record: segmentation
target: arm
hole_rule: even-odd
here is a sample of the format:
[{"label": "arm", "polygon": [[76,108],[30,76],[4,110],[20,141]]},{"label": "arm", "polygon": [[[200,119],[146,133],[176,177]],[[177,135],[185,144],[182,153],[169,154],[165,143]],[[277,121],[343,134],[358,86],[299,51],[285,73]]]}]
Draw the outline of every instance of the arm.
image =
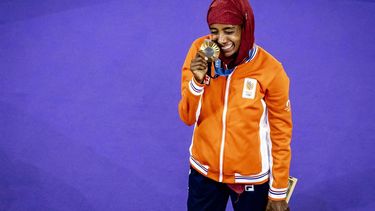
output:
[{"label": "arm", "polygon": [[290,108],[289,93],[289,80],[281,65],[277,74],[270,84],[266,91],[265,99],[268,109],[268,117],[270,128],[271,150],[272,157],[271,164],[270,188],[269,195],[270,201],[285,201],[286,195],[286,191],[288,187],[289,168],[290,168],[291,151],[290,146],[292,130],[292,120]]},{"label": "arm", "polygon": [[178,106],[179,114],[182,121],[188,125],[191,125],[196,122],[197,116],[197,112],[201,96],[204,91],[204,85],[200,83],[205,75],[207,71],[207,63],[202,57],[198,51],[198,47],[196,43],[193,43],[188,53],[186,58],[182,69],[181,90],[181,99]]}]

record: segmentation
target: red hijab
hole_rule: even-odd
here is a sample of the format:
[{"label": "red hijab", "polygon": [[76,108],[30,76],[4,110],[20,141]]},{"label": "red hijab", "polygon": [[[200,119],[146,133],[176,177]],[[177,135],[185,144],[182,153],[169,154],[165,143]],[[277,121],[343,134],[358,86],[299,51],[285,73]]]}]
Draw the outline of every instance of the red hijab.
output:
[{"label": "red hijab", "polygon": [[208,25],[217,24],[223,24],[240,25],[242,26],[241,41],[240,45],[239,50],[235,56],[231,58],[226,58],[221,53],[220,59],[231,68],[240,64],[244,59],[248,57],[248,53],[250,49],[252,49],[254,42],[254,28],[255,24],[253,11],[248,1],[249,0],[213,0],[208,10],[207,19]]}]

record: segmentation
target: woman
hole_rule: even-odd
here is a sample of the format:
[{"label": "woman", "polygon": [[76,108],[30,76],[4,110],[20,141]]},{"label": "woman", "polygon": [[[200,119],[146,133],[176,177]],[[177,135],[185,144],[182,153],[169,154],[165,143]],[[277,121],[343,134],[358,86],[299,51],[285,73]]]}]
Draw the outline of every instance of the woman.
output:
[{"label": "woman", "polygon": [[[193,43],[187,55],[182,71],[182,97],[179,103],[179,110],[180,118],[188,125],[195,124],[190,151],[190,160],[191,170],[189,178],[188,210],[225,210],[229,195],[235,210],[254,210],[258,211],[270,210],[283,211],[289,209],[285,200],[288,183],[290,160],[291,156],[290,143],[292,128],[289,95],[289,80],[281,64],[262,48],[254,44],[254,18],[252,10],[247,0],[214,0],[208,9],[207,20],[211,34],[197,39]],[[220,47],[220,56],[212,66],[208,64],[206,55],[198,49],[207,38],[213,41]]]}]

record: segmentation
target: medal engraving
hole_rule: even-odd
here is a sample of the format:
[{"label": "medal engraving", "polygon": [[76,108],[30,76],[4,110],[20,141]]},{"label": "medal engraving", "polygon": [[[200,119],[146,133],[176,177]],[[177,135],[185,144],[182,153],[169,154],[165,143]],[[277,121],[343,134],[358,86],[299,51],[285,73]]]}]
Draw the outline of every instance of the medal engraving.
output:
[{"label": "medal engraving", "polygon": [[201,46],[200,49],[205,55],[208,59],[208,62],[212,62],[218,59],[220,53],[220,49],[216,43],[208,39],[206,39]]}]

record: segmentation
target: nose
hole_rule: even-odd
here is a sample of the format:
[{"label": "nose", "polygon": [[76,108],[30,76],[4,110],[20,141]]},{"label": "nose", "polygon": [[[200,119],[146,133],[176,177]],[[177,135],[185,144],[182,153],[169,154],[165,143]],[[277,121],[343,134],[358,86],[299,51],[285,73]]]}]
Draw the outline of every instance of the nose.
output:
[{"label": "nose", "polygon": [[227,40],[225,35],[221,34],[219,34],[218,37],[218,41],[216,41],[220,44],[225,44]]}]

